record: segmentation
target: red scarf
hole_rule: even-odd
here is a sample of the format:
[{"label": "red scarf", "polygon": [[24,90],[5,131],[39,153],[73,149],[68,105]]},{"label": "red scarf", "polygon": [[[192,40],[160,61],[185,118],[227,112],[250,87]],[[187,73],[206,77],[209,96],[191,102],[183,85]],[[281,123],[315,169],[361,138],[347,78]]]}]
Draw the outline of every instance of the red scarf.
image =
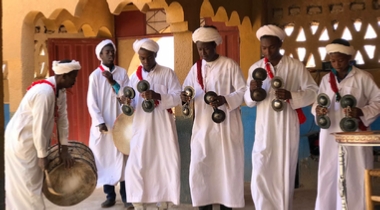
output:
[{"label": "red scarf", "polygon": [[[337,85],[336,81],[335,76],[332,71],[331,73],[330,71],[329,76],[329,80],[330,86],[333,91],[336,95],[336,101],[340,101],[341,97],[338,91]],[[366,131],[368,127],[364,125],[364,124],[360,118],[358,118],[359,121],[358,126],[360,130],[365,131]]]},{"label": "red scarf", "polygon": [[50,82],[46,80],[39,80],[34,82],[26,89],[29,90],[34,86],[38,84],[46,84],[50,85],[53,89],[53,90],[55,94],[55,89],[56,91],[54,84],[53,84]]},{"label": "red scarf", "polygon": [[99,65],[99,70],[100,68],[101,72],[104,72],[105,70],[103,66],[101,65]]},{"label": "red scarf", "polygon": [[[266,58],[264,58],[264,60],[265,68],[270,79],[272,79],[274,76],[271,70],[271,66],[269,60]],[[300,125],[301,124],[302,124],[306,121],[306,117],[303,112],[302,109],[296,109],[295,112],[296,110],[298,117]],[[289,103],[288,99],[287,102]]]},{"label": "red scarf", "polygon": [[202,74],[202,70],[201,66],[202,64],[202,60],[198,60],[197,63],[197,76],[198,82],[203,90],[204,90],[204,86]]},{"label": "red scarf", "polygon": [[[33,82],[27,89],[27,91],[31,89],[33,87],[38,84],[47,84],[51,86],[54,92],[55,95],[56,93],[56,89],[54,85],[50,82],[46,80],[40,80]],[[54,112],[55,120],[57,120],[59,115],[58,114],[58,110],[57,101],[56,103],[57,99],[55,96],[55,108]]]},{"label": "red scarf", "polygon": [[[142,67],[141,65],[137,68],[136,75],[140,81],[143,80],[142,75]],[[159,101],[158,100],[154,100],[155,106],[156,108],[159,104]],[[167,110],[170,114],[174,113],[172,111],[172,109],[167,109]]]}]

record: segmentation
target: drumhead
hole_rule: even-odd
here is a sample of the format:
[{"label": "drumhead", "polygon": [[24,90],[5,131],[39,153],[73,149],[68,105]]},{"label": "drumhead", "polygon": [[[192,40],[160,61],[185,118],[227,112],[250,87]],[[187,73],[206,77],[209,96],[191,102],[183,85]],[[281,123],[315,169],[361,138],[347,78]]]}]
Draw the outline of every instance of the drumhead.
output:
[{"label": "drumhead", "polygon": [[113,135],[113,140],[116,147],[120,152],[126,155],[129,155],[130,151],[130,143],[132,136],[132,124],[134,115],[130,116],[128,116],[124,114],[120,114],[115,121],[112,133]]},{"label": "drumhead", "polygon": [[43,188],[42,190],[46,198],[53,203],[60,206],[70,206],[75,205],[82,201],[92,194],[96,187],[97,183],[97,172],[94,157],[92,151],[85,144],[78,142],[70,142],[69,149],[69,153],[75,160],[73,167],[69,169],[65,168],[63,164],[60,163],[58,150],[58,146],[55,145],[49,149],[48,159],[49,163],[47,169],[51,182],[53,190],[61,195],[52,194],[48,189],[46,181],[44,178]]}]

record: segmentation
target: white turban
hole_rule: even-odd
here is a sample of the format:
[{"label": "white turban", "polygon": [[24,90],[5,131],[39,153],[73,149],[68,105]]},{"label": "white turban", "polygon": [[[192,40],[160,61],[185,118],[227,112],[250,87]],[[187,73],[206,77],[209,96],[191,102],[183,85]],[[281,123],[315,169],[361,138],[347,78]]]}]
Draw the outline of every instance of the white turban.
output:
[{"label": "white turban", "polygon": [[197,41],[204,42],[214,42],[218,45],[222,43],[222,38],[218,31],[214,28],[210,27],[201,27],[194,31],[194,32],[192,35],[193,42],[196,43]]},{"label": "white turban", "polygon": [[262,36],[273,36],[278,37],[282,42],[286,36],[286,33],[280,28],[274,25],[265,25],[261,27],[260,27],[256,33],[257,38],[260,40]]},{"label": "white turban", "polygon": [[146,38],[145,39],[137,40],[133,43],[133,48],[136,53],[142,48],[152,52],[157,53],[159,49],[159,45],[153,40]]},{"label": "white turban", "polygon": [[116,47],[114,43],[111,41],[113,40],[107,39],[102,41],[96,46],[95,51],[95,53],[98,59],[101,61],[100,54],[103,48],[107,45],[112,44],[113,47],[116,53]]},{"label": "white turban", "polygon": [[73,60],[69,63],[58,63],[61,61],[53,61],[52,64],[52,68],[55,74],[56,75],[60,75],[71,72],[71,71],[76,70],[80,70],[81,68],[80,62]]},{"label": "white turban", "polygon": [[341,44],[335,43],[331,43],[333,44],[329,44],[326,46],[326,50],[328,54],[333,53],[339,52],[340,53],[348,55],[354,55],[355,53],[355,51],[353,47],[351,46],[346,46]]}]

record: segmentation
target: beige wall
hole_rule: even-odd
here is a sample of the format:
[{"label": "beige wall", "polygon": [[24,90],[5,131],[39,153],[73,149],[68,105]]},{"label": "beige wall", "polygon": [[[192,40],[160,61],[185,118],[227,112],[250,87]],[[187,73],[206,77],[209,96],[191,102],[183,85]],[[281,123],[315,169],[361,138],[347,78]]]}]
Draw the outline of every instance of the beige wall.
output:
[{"label": "beige wall", "polygon": [[[4,58],[8,65],[8,82],[9,98],[11,112],[15,111],[24,94],[27,87],[34,79],[35,62],[34,49],[34,41],[36,37],[34,31],[35,25],[42,22],[49,30],[56,31],[61,24],[65,25],[68,32],[64,35],[51,34],[50,37],[59,38],[75,37],[82,28],[81,37],[112,37],[114,32],[114,16],[119,14],[126,9],[126,5],[131,2],[141,11],[157,8],[164,8],[167,13],[167,21],[170,25],[171,31],[175,39],[175,62],[174,66],[180,80],[183,81],[188,71],[198,56],[191,39],[191,32],[198,27],[200,17],[210,17],[215,21],[224,22],[230,26],[238,26],[241,39],[240,53],[241,57],[240,64],[246,78],[248,69],[260,56],[259,42],[255,37],[255,32],[262,24],[262,0],[254,4],[249,0],[242,0],[244,7],[231,4],[229,0],[199,0],[192,2],[185,0],[174,1],[168,0],[70,0],[63,1],[53,0],[24,1],[20,0],[3,1],[5,10],[3,16],[3,37],[5,41],[3,46]],[[134,53],[129,49],[120,46],[131,46],[133,40],[119,40],[119,64],[128,70],[131,57]],[[38,40],[44,40],[43,34],[38,36]]]},{"label": "beige wall", "polygon": [[85,37],[106,36],[111,37],[114,31],[113,15],[111,14],[106,0],[98,0],[94,5],[94,1],[82,0],[68,0],[64,1],[52,0],[47,0],[31,1],[13,0],[11,1],[3,1],[4,11],[2,22],[3,26],[3,40],[6,40],[3,45],[4,59],[7,63],[9,72],[8,77],[9,99],[11,106],[11,112],[15,111],[25,92],[26,88],[34,79],[35,58],[34,53],[34,26],[38,20],[42,20],[49,30],[57,30],[61,24],[65,25],[69,33],[77,33],[82,29]]}]

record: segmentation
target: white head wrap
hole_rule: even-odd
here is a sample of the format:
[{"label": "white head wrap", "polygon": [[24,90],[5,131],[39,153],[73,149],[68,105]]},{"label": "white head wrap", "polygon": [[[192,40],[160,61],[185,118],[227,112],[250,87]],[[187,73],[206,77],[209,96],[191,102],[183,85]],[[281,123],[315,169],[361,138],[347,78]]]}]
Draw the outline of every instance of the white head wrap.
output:
[{"label": "white head wrap", "polygon": [[69,63],[58,63],[61,61],[53,61],[52,64],[52,68],[55,74],[56,75],[60,75],[71,72],[71,71],[76,70],[80,70],[81,68],[80,62],[73,60]]},{"label": "white head wrap", "polygon": [[330,44],[329,43],[326,47],[326,50],[328,54],[333,53],[339,52],[340,53],[348,55],[354,55],[355,53],[355,51],[353,47],[351,46],[346,46],[342,44],[334,43]]},{"label": "white head wrap", "polygon": [[218,31],[214,28],[210,27],[201,27],[197,29],[196,29],[192,35],[193,42],[196,43],[197,41],[204,42],[213,42],[213,41],[218,45],[222,43],[222,38]]},{"label": "white head wrap", "polygon": [[95,53],[98,59],[101,61],[100,54],[102,50],[106,45],[111,44],[112,44],[113,47],[116,53],[116,47],[114,43],[111,41],[113,40],[107,39],[102,41],[96,46],[95,51]]},{"label": "white head wrap", "polygon": [[136,53],[142,48],[152,52],[157,53],[159,49],[159,45],[153,40],[146,38],[145,39],[137,40],[133,43],[133,48]]},{"label": "white head wrap", "polygon": [[278,37],[282,42],[286,36],[286,33],[282,29],[277,26],[273,25],[264,25],[257,30],[256,35],[259,40],[261,39],[261,37],[266,35],[269,36],[273,36]]}]

